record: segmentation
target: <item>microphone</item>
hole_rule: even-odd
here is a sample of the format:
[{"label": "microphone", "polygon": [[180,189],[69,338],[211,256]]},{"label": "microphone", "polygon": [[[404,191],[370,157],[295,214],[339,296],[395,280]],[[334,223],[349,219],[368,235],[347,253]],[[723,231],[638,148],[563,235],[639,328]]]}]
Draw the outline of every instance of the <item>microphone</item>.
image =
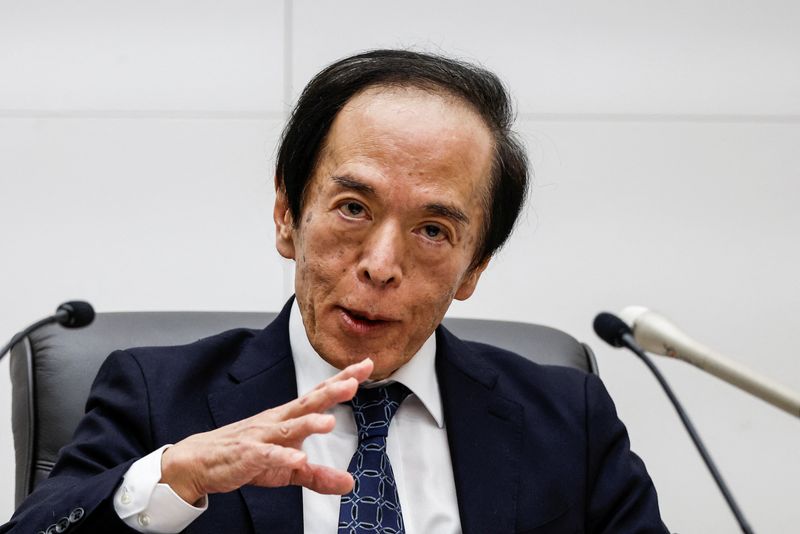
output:
[{"label": "microphone", "polygon": [[87,326],[93,322],[95,316],[95,312],[92,306],[88,302],[82,301],[70,301],[59,305],[54,316],[58,323],[68,328],[79,328]]},{"label": "microphone", "polygon": [[56,322],[67,328],[80,328],[91,324],[95,316],[95,312],[92,306],[88,302],[82,301],[69,301],[58,306],[55,314],[45,318],[33,324],[16,334],[12,338],[0,351],[0,358],[2,358],[14,345],[40,327]]},{"label": "microphone", "polygon": [[795,416],[800,418],[800,394],[751,370],[743,365],[719,354],[688,336],[667,318],[642,306],[628,306],[621,312],[621,316],[632,329],[634,338],[643,349],[649,352],[683,360]]},{"label": "microphone", "polygon": [[717,485],[741,529],[746,534],[753,534],[753,532],[702,441],[694,426],[666,380],[635,339],[634,332],[622,319],[608,312],[602,312],[595,317],[593,325],[595,331],[599,337],[609,344],[615,347],[626,347],[636,354],[653,373],[672,403],[694,444]]}]

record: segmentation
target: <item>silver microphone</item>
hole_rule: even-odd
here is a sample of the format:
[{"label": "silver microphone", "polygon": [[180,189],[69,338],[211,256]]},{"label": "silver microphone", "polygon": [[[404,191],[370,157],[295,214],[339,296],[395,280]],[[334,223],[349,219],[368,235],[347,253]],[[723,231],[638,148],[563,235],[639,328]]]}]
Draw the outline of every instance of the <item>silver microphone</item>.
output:
[{"label": "silver microphone", "polygon": [[672,357],[688,362],[736,387],[748,392],[777,407],[795,416],[800,418],[800,395],[787,387],[753,371],[741,364],[723,356],[688,336],[667,318],[642,306],[628,306],[621,312],[620,317],[632,328],[635,339],[644,350],[657,354]]}]

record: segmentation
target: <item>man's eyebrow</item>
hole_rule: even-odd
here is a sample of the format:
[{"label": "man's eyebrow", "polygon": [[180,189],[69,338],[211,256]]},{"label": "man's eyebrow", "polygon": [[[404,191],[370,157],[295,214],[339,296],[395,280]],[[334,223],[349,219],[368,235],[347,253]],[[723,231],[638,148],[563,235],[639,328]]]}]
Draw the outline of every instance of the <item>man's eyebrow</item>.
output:
[{"label": "man's eyebrow", "polygon": [[456,207],[435,203],[425,205],[425,211],[448,218],[456,222],[464,225],[468,225],[470,221],[468,216],[463,211]]},{"label": "man's eyebrow", "polygon": [[364,183],[347,176],[334,176],[332,179],[335,183],[344,188],[357,191],[369,195],[374,195],[375,191],[374,188]]}]

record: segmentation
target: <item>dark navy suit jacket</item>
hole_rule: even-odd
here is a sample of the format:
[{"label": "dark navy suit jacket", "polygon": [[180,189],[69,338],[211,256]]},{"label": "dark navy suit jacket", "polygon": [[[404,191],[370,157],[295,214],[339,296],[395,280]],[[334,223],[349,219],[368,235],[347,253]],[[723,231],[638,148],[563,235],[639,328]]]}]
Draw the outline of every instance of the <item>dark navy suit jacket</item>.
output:
[{"label": "dark navy suit jacket", "polygon": [[[629,450],[628,436],[600,379],[569,368],[540,366],[499,348],[459,340],[443,327],[438,327],[436,361],[462,525],[464,533],[563,533],[592,532],[625,533],[666,532],[659,515],[656,493],[642,462]],[[0,532],[37,533],[79,509],[84,513],[65,532],[101,533],[132,532],[116,517],[111,500],[129,464],[165,443],[175,443],[190,435],[223,426],[297,397],[295,373],[289,342],[287,305],[275,321],[262,331],[236,329],[183,346],[129,349],[112,353],[100,369],[87,404],[87,412],[70,444],[64,448],[50,478],[37,488]],[[302,493],[300,487],[266,488],[247,486],[237,491],[209,496],[209,509],[187,528],[187,533],[302,533]]]}]

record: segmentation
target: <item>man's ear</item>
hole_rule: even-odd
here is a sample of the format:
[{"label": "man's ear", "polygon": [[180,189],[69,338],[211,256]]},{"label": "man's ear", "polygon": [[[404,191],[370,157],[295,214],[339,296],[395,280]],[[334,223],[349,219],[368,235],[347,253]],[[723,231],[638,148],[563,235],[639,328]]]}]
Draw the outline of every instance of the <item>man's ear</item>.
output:
[{"label": "man's ear", "polygon": [[474,292],[480,277],[483,272],[487,267],[491,258],[487,258],[478,265],[472,269],[466,274],[464,279],[459,287],[456,291],[454,298],[462,301],[468,299]]},{"label": "man's ear", "polygon": [[276,196],[273,214],[273,218],[276,226],[276,247],[278,251],[284,258],[291,259],[295,259],[294,230],[293,219],[285,191],[281,186],[276,189]]}]

